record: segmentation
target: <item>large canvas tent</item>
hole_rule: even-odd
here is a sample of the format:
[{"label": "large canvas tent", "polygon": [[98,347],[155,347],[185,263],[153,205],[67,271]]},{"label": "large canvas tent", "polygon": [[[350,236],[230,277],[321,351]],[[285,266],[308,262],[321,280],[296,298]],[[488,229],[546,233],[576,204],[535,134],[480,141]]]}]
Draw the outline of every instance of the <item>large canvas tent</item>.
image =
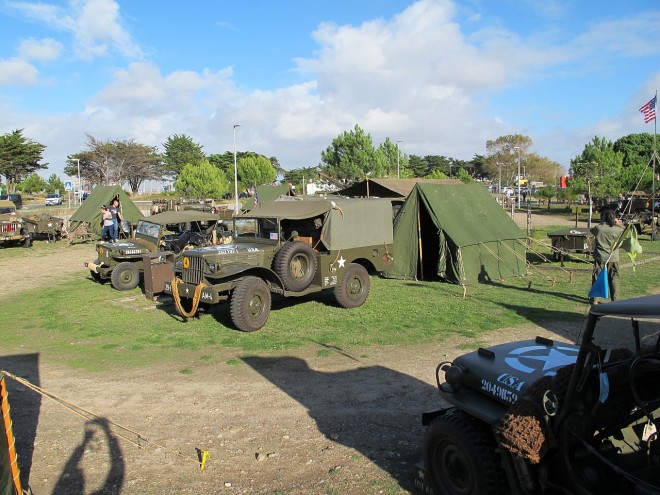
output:
[{"label": "large canvas tent", "polygon": [[348,197],[369,197],[388,198],[405,199],[411,192],[417,183],[432,184],[436,184],[459,185],[463,183],[456,179],[431,179],[415,178],[393,179],[377,179],[366,179],[334,193],[338,195]]},{"label": "large canvas tent", "polygon": [[100,237],[102,231],[100,207],[104,205],[108,206],[113,199],[118,197],[121,206],[122,218],[133,226],[137,224],[138,220],[144,217],[135,204],[131,201],[129,195],[119,185],[115,186],[98,186],[94,188],[88,197],[74,213],[69,220],[70,230],[75,229],[81,222],[89,222],[88,231],[93,233]]},{"label": "large canvas tent", "polygon": [[525,248],[526,235],[501,208],[482,184],[445,185],[429,184],[417,184],[399,211],[394,223],[394,267],[383,275],[388,278],[424,280],[439,279],[462,285],[524,275],[526,271]]}]

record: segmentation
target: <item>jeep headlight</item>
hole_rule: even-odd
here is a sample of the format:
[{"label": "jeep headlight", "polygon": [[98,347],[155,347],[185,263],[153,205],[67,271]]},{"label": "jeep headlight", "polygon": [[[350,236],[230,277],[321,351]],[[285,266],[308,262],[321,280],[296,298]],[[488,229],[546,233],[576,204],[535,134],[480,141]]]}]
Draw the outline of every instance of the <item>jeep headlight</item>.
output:
[{"label": "jeep headlight", "polygon": [[181,259],[178,259],[174,264],[174,269],[177,270],[181,271],[182,269],[183,264]]},{"label": "jeep headlight", "polygon": [[208,269],[210,273],[214,274],[216,271],[216,263],[212,261],[208,263]]}]

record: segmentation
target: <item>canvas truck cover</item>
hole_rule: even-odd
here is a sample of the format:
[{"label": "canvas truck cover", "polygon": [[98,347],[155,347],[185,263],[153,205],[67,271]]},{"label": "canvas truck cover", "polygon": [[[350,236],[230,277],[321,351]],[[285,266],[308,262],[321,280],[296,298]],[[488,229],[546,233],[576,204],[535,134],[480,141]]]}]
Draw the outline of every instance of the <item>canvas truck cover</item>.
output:
[{"label": "canvas truck cover", "polygon": [[295,220],[310,219],[318,217],[323,218],[322,241],[328,250],[335,250],[355,248],[371,245],[391,244],[393,241],[392,206],[389,200],[381,199],[352,199],[342,198],[328,199],[308,198],[299,200],[285,201],[260,202],[258,206],[243,216],[248,217],[274,218]]},{"label": "canvas truck cover", "polygon": [[222,219],[218,214],[193,210],[182,210],[178,211],[168,210],[168,211],[147,217],[146,216],[143,220],[160,225],[168,225],[188,222],[219,221]]}]

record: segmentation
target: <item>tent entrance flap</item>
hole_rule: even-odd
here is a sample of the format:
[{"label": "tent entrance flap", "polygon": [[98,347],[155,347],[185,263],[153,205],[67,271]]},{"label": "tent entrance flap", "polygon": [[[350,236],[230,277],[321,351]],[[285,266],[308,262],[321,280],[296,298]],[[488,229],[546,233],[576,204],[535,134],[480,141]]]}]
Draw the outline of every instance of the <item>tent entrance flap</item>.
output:
[{"label": "tent entrance flap", "polygon": [[419,253],[417,265],[417,279],[425,281],[438,280],[439,274],[444,273],[444,266],[441,266],[441,259],[440,255],[441,251],[440,237],[444,239],[427,210],[418,205],[417,211],[418,221],[418,233]]}]

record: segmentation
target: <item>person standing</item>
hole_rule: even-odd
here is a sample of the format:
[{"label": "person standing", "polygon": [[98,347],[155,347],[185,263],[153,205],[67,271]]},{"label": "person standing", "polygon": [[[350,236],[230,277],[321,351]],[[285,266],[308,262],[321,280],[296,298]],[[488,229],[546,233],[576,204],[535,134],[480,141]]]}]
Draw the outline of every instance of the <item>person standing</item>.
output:
[{"label": "person standing", "polygon": [[[595,236],[594,263],[592,278],[592,284],[594,283],[598,275],[603,268],[607,267],[608,281],[610,299],[613,301],[619,298],[620,281],[619,272],[619,247],[613,250],[612,249],[620,238],[624,230],[621,222],[616,216],[616,211],[607,209],[602,212],[601,219],[601,223],[592,229],[591,233]],[[594,298],[590,298],[590,304],[599,304]]]},{"label": "person standing", "polygon": [[102,226],[101,241],[112,241],[112,236],[113,224],[112,215],[106,206],[102,204],[101,209],[102,221]]},{"label": "person standing", "polygon": [[109,210],[112,216],[113,223],[112,242],[117,242],[119,231],[119,227],[120,223],[123,219],[121,212],[120,203],[118,199],[114,198],[111,203]]}]

